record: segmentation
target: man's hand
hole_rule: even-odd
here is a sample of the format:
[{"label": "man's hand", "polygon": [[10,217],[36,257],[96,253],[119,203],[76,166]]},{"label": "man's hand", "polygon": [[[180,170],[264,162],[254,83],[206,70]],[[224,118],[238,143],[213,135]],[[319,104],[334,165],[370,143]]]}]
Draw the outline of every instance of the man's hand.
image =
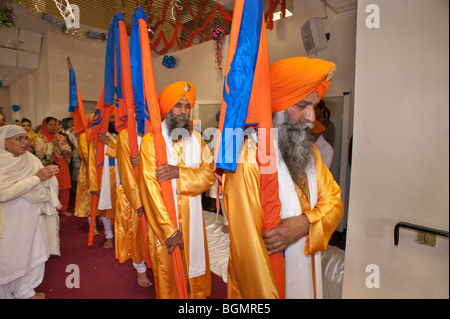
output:
[{"label": "man's hand", "polygon": [[165,181],[177,178],[179,178],[179,168],[180,167],[166,164],[158,167],[157,167],[156,171],[156,175],[159,183],[161,183]]},{"label": "man's hand", "polygon": [[110,141],[110,140],[106,134],[102,132],[99,132],[98,139],[101,142],[107,145],[109,145]]},{"label": "man's hand", "polygon": [[91,192],[90,191],[91,195],[95,195],[99,196],[100,194],[100,190],[96,191],[92,191]]},{"label": "man's hand", "polygon": [[135,156],[131,156],[130,159],[132,166],[135,167],[139,166],[139,156],[137,155],[133,155]]},{"label": "man's hand", "polygon": [[179,249],[183,249],[182,234],[178,229],[174,234],[173,236],[166,240],[165,244],[167,247],[169,254],[171,254],[178,245],[181,248]]},{"label": "man's hand", "polygon": [[310,222],[305,214],[301,214],[303,215],[292,217],[287,218],[281,220],[280,225],[270,230],[263,233],[263,238],[267,249],[269,254],[275,254],[281,252],[287,248],[291,244],[297,241],[303,237],[308,234]]},{"label": "man's hand", "polygon": [[59,167],[55,165],[50,165],[40,169],[35,175],[40,178],[41,182],[49,179],[57,174],[59,170]]}]

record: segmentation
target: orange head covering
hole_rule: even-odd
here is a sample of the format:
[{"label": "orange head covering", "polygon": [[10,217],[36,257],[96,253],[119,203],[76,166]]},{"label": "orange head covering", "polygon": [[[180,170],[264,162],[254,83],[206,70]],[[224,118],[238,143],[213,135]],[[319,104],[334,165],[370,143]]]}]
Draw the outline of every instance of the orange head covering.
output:
[{"label": "orange head covering", "polygon": [[191,110],[194,105],[196,98],[196,94],[195,87],[190,82],[186,81],[181,81],[172,84],[166,87],[161,93],[159,98],[161,114],[165,117],[167,114],[177,103],[183,96],[187,96],[186,97],[190,103]]},{"label": "orange head covering", "polygon": [[315,119],[314,126],[310,131],[314,134],[319,134],[325,131],[326,129],[324,125],[319,121]]},{"label": "orange head covering", "polygon": [[88,119],[88,127],[91,127],[93,122],[94,116],[95,114],[93,113],[89,115],[87,121]]},{"label": "orange head covering", "polygon": [[335,73],[336,67],[334,63],[314,58],[300,57],[295,57],[277,61],[270,66],[271,95],[272,105],[272,112],[278,112],[288,108],[296,104],[314,91],[318,92],[319,99],[322,99],[328,90],[332,77]]},{"label": "orange head covering", "polygon": [[116,107],[113,103],[111,106],[110,104],[110,112],[109,116],[111,117],[115,115]]}]

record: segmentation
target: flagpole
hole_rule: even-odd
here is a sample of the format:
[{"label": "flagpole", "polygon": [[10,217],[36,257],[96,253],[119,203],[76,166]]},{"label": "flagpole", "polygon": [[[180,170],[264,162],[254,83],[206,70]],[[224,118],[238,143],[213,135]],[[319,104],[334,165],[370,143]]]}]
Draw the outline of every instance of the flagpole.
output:
[{"label": "flagpole", "polygon": [[[91,218],[89,226],[88,237],[88,247],[92,246],[93,242],[95,223],[96,214],[98,205],[98,195],[94,194],[91,198],[91,211],[90,216]],[[84,112],[84,107],[82,107],[80,91],[76,82],[74,83],[70,83],[70,85],[76,85],[76,97],[78,105],[77,106],[78,111],[75,112],[74,121],[74,128],[75,124],[79,125],[79,123],[75,123],[75,121],[84,121],[79,117],[81,116],[79,108],[81,103],[83,115],[85,119],[86,115]],[[90,138],[89,129],[87,125],[87,120],[83,124],[84,129],[87,139],[88,147],[90,142]],[[66,57],[66,61],[69,68],[69,74],[72,69],[74,75],[73,66],[70,57]],[[72,106],[69,100],[69,111]],[[74,133],[80,134],[78,131]],[[72,95],[72,89],[70,93]],[[75,79],[75,74],[74,77]]]},{"label": "flagpole", "polygon": [[[137,132],[137,125],[135,117],[135,107],[132,83],[131,69],[126,67],[131,65],[130,60],[130,51],[128,46],[122,43],[128,43],[125,22],[119,21],[120,42],[121,58],[122,62],[121,69],[123,81],[122,82],[125,101],[127,118],[127,123],[129,146],[131,156],[138,156],[139,152]],[[140,218],[145,252],[145,260],[148,266],[150,266],[150,262],[148,250],[147,229],[147,220],[145,214],[141,214]],[[135,165],[134,170],[137,182],[138,180],[138,168]]]},{"label": "flagpole", "polygon": [[[155,161],[156,167],[167,163],[166,146],[161,127],[161,118],[159,104],[153,72],[152,62],[146,21],[139,19],[139,28],[142,57],[143,74],[144,90],[149,108],[150,118],[154,139],[155,155]],[[172,259],[174,274],[178,296],[181,299],[188,299],[187,286],[184,271],[180,248],[177,245],[171,255]],[[177,221],[172,183],[168,180],[160,184],[162,197],[172,222],[177,226]]]}]

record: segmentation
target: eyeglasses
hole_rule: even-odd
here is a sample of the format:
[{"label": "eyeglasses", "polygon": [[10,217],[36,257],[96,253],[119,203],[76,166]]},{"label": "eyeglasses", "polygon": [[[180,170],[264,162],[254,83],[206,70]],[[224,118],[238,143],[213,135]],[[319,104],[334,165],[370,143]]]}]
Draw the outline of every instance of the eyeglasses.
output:
[{"label": "eyeglasses", "polygon": [[19,142],[20,143],[21,143],[25,141],[29,141],[29,140],[28,136],[19,136],[21,137],[13,138],[6,138],[9,139],[13,139]]}]

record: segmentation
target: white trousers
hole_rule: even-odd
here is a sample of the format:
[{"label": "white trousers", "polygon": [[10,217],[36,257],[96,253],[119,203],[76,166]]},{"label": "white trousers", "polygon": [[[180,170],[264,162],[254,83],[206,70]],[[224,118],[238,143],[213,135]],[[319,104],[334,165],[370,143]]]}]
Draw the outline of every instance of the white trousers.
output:
[{"label": "white trousers", "polygon": [[40,285],[43,280],[45,269],[45,263],[42,263],[34,268],[25,275],[6,284],[0,285],[0,299],[27,299],[35,295],[36,293],[34,289]]}]

